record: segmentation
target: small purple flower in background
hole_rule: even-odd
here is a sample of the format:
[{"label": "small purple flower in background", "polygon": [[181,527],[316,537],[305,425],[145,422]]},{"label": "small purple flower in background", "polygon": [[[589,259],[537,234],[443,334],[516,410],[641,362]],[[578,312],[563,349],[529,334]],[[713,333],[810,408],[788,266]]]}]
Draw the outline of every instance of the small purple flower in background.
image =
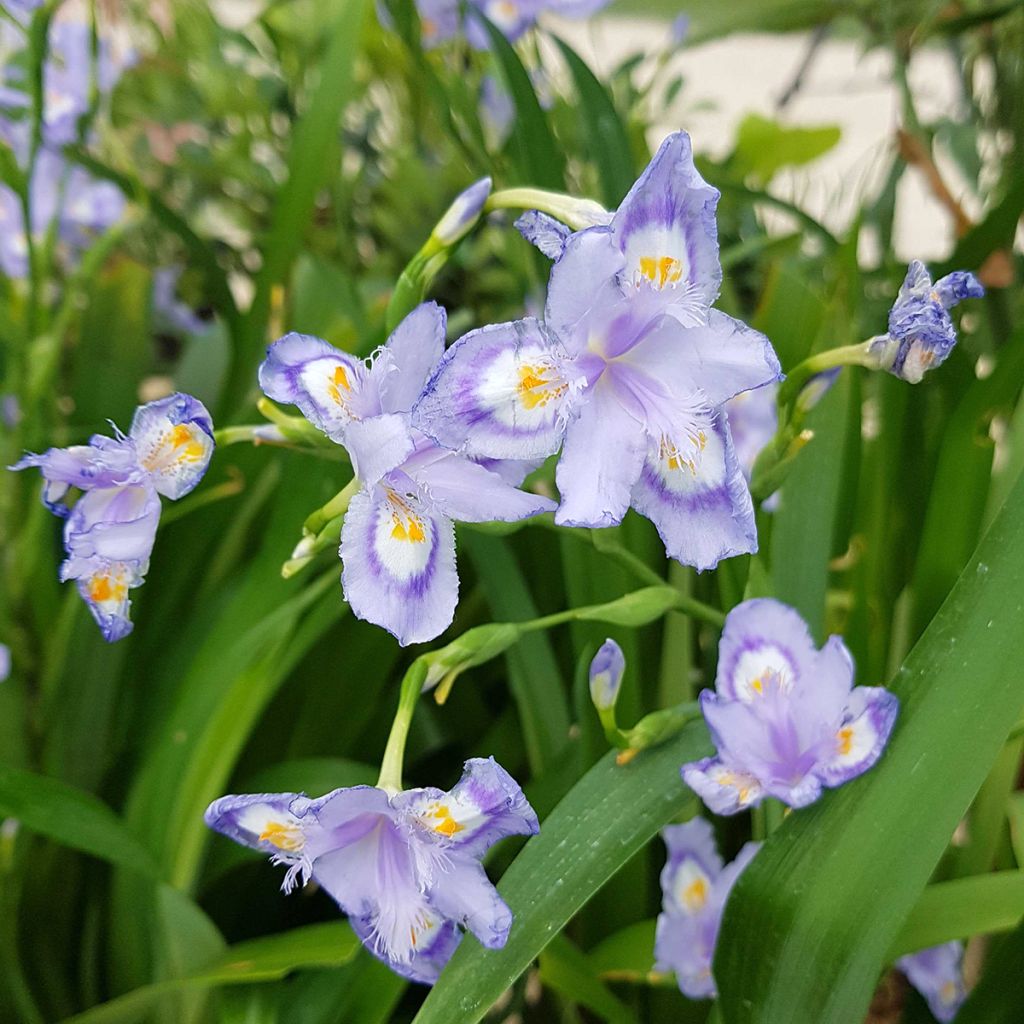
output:
[{"label": "small purple flower in background", "polygon": [[11,668],[11,657],[9,647],[5,644],[0,643],[0,682],[6,681],[10,674]]},{"label": "small purple flower in background", "polygon": [[941,1024],[948,1024],[953,1021],[967,994],[964,981],[962,964],[964,949],[962,942],[954,941],[899,958],[895,965],[926,1000],[932,1013]]},{"label": "small purple flower in background", "polygon": [[621,648],[613,639],[607,639],[592,660],[589,670],[589,686],[593,705],[600,711],[611,709],[616,704],[625,668],[625,659]]},{"label": "small purple flower in background", "polygon": [[927,371],[941,364],[949,355],[957,341],[956,329],[947,311],[965,299],[981,297],[985,291],[973,274],[962,271],[954,272],[932,283],[928,270],[919,260],[910,264],[905,279],[889,315],[888,333],[873,340],[872,351],[877,353],[882,368],[910,383],[919,383]]},{"label": "small purple flower in background", "polygon": [[776,400],[778,389],[777,384],[770,384],[763,387],[740,393],[725,403],[725,409],[737,458],[745,478],[749,483],[756,458],[767,444],[774,438],[778,425],[778,414]]},{"label": "small purple flower in background", "polygon": [[432,640],[452,622],[458,598],[453,522],[516,521],[555,507],[551,500],[519,490],[499,473],[435,443],[425,431],[411,427],[409,414],[444,350],[446,315],[436,303],[424,303],[411,312],[367,363],[337,349],[321,339],[293,333],[272,344],[258,374],[262,389],[272,399],[297,405],[308,420],[348,451],[362,488],[349,503],[341,535],[344,594],[355,615],[388,629],[402,645]]},{"label": "small purple flower in background", "polygon": [[[49,509],[65,519],[64,540],[67,557],[59,570],[62,583],[73,578],[108,642],[120,639],[131,632],[129,591],[143,583],[160,516],[160,494],[173,500],[190,492],[204,476],[214,447],[212,421],[203,404],[190,396],[178,393],[137,408],[128,436],[117,432],[115,439],[95,434],[86,445],[50,449],[41,455],[27,454],[11,470],[39,467],[44,479],[42,498]],[[85,492],[71,508],[62,502],[71,486]]]},{"label": "small purple flower in background", "polygon": [[717,996],[712,966],[717,938],[729,893],[741,873],[759,849],[760,844],[747,842],[733,862],[725,867],[718,852],[711,823],[702,818],[696,818],[685,824],[667,827],[661,832],[668,849],[669,858],[662,872],[663,912],[658,916],[655,945],[656,971],[674,972],[681,991],[691,999],[709,999]]},{"label": "small purple flower in background", "polygon": [[179,334],[188,335],[201,333],[205,328],[205,321],[195,313],[191,307],[177,296],[177,284],[184,269],[180,266],[158,268],[153,275],[153,289],[152,298],[154,319],[158,329],[170,334]]},{"label": "small purple flower in background", "polygon": [[551,273],[544,323],[530,318],[469,332],[447,351],[413,412],[413,422],[440,443],[476,458],[536,459],[562,450],[555,477],[562,497],[555,519],[561,525],[600,527],[618,524],[631,506],[655,523],[670,556],[701,569],[713,567],[721,558],[757,550],[753,508],[721,406],[734,395],[779,379],[780,367],[767,337],[711,307],[721,278],[714,211],[719,193],[705,184],[693,166],[689,137],[679,132],[667,140],[608,224],[569,234]]},{"label": "small purple flower in background", "polygon": [[503,836],[537,834],[538,818],[516,782],[492,758],[467,760],[463,776],[450,792],[427,788],[391,793],[368,785],[339,789],[315,800],[299,794],[267,794],[223,797],[210,805],[205,814],[206,824],[236,841],[270,855],[274,863],[289,867],[282,887],[286,893],[312,879],[338,903],[366,948],[403,977],[432,985],[462,939],[462,927],[472,932],[487,949],[505,946],[513,916],[487,877],[479,862],[488,849]]},{"label": "small purple flower in background", "polygon": [[854,662],[840,636],[832,635],[819,652],[803,620],[793,609],[772,599],[755,599],[740,604],[729,613],[721,639],[715,693],[704,690],[699,700],[718,755],[682,766],[683,779],[715,814],[729,815],[756,805],[771,796],[797,809],[817,800],[824,787],[835,788],[868,770],[882,754],[898,714],[898,698],[882,687],[853,687]]}]

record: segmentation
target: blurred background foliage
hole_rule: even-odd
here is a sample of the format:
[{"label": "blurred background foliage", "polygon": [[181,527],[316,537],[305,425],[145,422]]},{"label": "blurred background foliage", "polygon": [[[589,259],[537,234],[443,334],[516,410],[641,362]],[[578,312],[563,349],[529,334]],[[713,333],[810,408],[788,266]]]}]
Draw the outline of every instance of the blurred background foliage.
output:
[{"label": "blurred background foliage", "polygon": [[[137,402],[179,388],[207,402],[219,426],[255,421],[255,370],[267,342],[287,329],[317,334],[360,354],[382,342],[389,290],[456,192],[487,173],[499,188],[529,184],[594,197],[614,207],[648,159],[668,105],[688,102],[682,48],[742,32],[806,32],[810,48],[834,36],[886,53],[903,101],[900,131],[885,155],[884,186],[839,234],[772,189],[780,171],[816,160],[838,142],[840,129],[751,115],[740,123],[731,152],[699,159],[704,176],[723,191],[718,218],[725,278],[720,306],[769,334],[786,369],[814,351],[879,334],[904,270],[891,249],[901,178],[920,174],[937,191],[936,146],[954,160],[982,212],[971,220],[948,193],[949,251],[940,268],[977,270],[990,294],[962,317],[961,342],[946,365],[916,389],[885,375],[844,374],[811,418],[815,436],[784,485],[779,511],[759,514],[761,552],[700,576],[664,560],[652,527],[634,516],[599,539],[528,526],[503,534],[461,527],[462,602],[447,640],[484,621],[513,621],[614,599],[656,578],[727,611],[746,594],[771,592],[799,608],[818,637],[844,632],[864,683],[886,682],[930,623],[1024,468],[1024,300],[1013,240],[1024,204],[1024,6],[1017,2],[742,0],[720,5],[623,0],[607,14],[665,18],[659,42],[597,78],[551,22],[519,43],[476,53],[460,42],[424,52],[409,2],[388,2],[390,29],[364,0],[98,2],[77,12],[130,46],[135,56],[67,158],[122,189],[130,203],[111,233],[93,238],[76,264],[50,258],[31,282],[0,277],[1,391],[17,401],[3,421],[1,461],[127,423]],[[326,897],[308,890],[283,900],[270,865],[207,835],[201,812],[222,791],[324,790],[373,780],[410,653],[345,609],[333,551],[291,581],[280,577],[306,516],[346,483],[348,466],[304,451],[237,445],[219,450],[202,488],[164,518],[146,587],[136,594],[134,635],[106,647],[76,593],[56,582],[61,536],[27,475],[0,475],[0,637],[13,649],[14,671],[0,690],[0,1020],[223,1021],[352,1024],[412,1020],[424,998],[360,949]],[[410,783],[450,786],[464,757],[492,754],[521,780],[543,819],[606,751],[581,668],[610,631],[628,656],[622,719],[685,700],[713,678],[717,633],[673,611],[638,629],[583,622],[532,635],[462,678],[443,707],[421,701],[405,765]],[[645,983],[662,852],[642,842],[688,801],[680,785],[675,804],[604,857],[568,914],[572,923],[510,988],[489,1020],[703,1021],[709,1006],[686,1002],[672,985]],[[463,243],[431,291],[448,308],[452,334],[541,307],[547,266],[498,213]],[[1005,868],[1016,885],[970,933],[1010,928],[1023,912],[1019,738],[1004,746],[970,813],[981,825],[941,860],[938,879],[961,879]],[[923,48],[948,51],[960,75],[960,101],[935,122],[920,119],[906,68]],[[154,309],[154,274],[179,266],[178,296],[201,320],[183,331]],[[927,1021],[925,1006],[890,977],[876,1003],[877,1021]],[[980,993],[1003,1013],[973,1019],[1018,1021],[1004,994]],[[446,993],[448,1022],[481,1016]],[[723,836],[729,854],[745,839],[740,822],[728,821]],[[45,54],[38,37],[23,58],[29,71]],[[490,865],[499,874],[517,851],[508,843]],[[691,18],[684,41],[667,24],[683,12]],[[669,787],[680,757],[651,773]],[[497,81],[501,110],[480,105]],[[13,187],[17,171],[5,156],[0,174]],[[950,914],[950,903],[935,899],[932,918]],[[978,890],[948,899],[978,906]],[[881,258],[862,258],[867,235]],[[963,700],[977,682],[966,668]]]}]

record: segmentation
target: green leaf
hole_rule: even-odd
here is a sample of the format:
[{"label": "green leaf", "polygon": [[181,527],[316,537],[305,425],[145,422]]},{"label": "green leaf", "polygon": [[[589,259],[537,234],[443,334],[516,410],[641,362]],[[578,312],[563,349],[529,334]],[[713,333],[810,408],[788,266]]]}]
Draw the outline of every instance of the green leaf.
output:
[{"label": "green leaf", "polygon": [[273,289],[289,280],[292,264],[300,249],[315,206],[318,190],[337,173],[336,149],[340,132],[341,115],[353,91],[354,65],[360,50],[358,44],[368,0],[337,0],[337,13],[329,32],[329,44],[319,64],[319,81],[307,108],[294,129],[286,182],[278,191],[268,234],[261,246],[263,263],[256,281],[253,303],[245,319],[244,348],[236,354],[228,380],[228,408],[234,410],[256,384],[252,372],[263,354]]},{"label": "green leaf", "polygon": [[656,919],[649,919],[632,924],[612,934],[605,939],[588,954],[591,965],[600,976],[610,981],[647,982],[651,977],[654,967],[654,949],[656,930]]},{"label": "green leaf", "polygon": [[1016,229],[1024,209],[1024,176],[1020,175],[1018,165],[1010,164],[1007,176],[1008,185],[1002,198],[985,216],[983,220],[967,231],[959,241],[950,259],[938,271],[938,275],[964,269],[978,269],[989,255],[998,249],[1011,247]]},{"label": "green leaf", "polygon": [[1019,984],[1020,966],[1024,959],[1024,923],[996,945],[986,958],[984,973],[979,983],[957,1013],[956,1024],[1018,1024],[1024,1017],[1024,986]]},{"label": "green leaf", "polygon": [[715,965],[726,1024],[843,1023],[863,1019],[884,959],[1024,706],[1024,684],[1019,669],[1019,645],[1024,625],[1024,480],[1017,485],[950,596],[892,683],[902,705],[893,738],[879,764],[859,779],[824,796],[815,806],[791,815],[770,839],[738,882],[727,907]]},{"label": "green leaf", "polygon": [[494,1001],[530,964],[581,907],[662,827],[694,800],[692,795],[680,782],[679,765],[707,755],[711,748],[704,723],[693,723],[667,744],[642,754],[625,766],[618,766],[610,753],[582,778],[543,823],[540,834],[530,840],[506,872],[498,888],[516,917],[508,943],[502,950],[489,951],[473,941],[463,942],[415,1018],[415,1024],[474,1024],[482,1018]]},{"label": "green leaf", "polygon": [[476,6],[470,5],[467,13],[480,21],[489,36],[491,49],[516,110],[512,131],[522,183],[559,191],[565,189],[565,169],[564,158],[553,136],[546,117],[534,90],[529,75],[515,51],[502,32],[491,23]]},{"label": "green leaf", "polygon": [[342,921],[308,926],[235,945],[213,964],[185,976],[148,985],[68,1019],[66,1024],[135,1024],[150,1010],[161,1005],[168,997],[184,992],[220,986],[275,981],[300,968],[341,966],[348,962],[361,947],[349,926]]},{"label": "green leaf", "polygon": [[601,181],[604,205],[610,209],[616,208],[634,183],[635,175],[629,138],[609,93],[586,64],[567,43],[556,38],[557,43],[567,63],[575,84],[586,132],[589,155],[597,166]]},{"label": "green leaf", "polygon": [[1004,871],[992,874],[937,883],[928,887],[904,924],[887,957],[890,962],[905,954],[929,948],[951,940],[1009,930],[1015,927],[1024,915],[1024,871]]},{"label": "green leaf", "polygon": [[790,127],[756,114],[748,114],[738,128],[735,147],[730,159],[731,168],[742,177],[750,177],[761,187],[766,186],[780,169],[790,166],[801,166],[813,161],[833,148],[840,141],[841,129],[836,125],[826,125],[815,127]]},{"label": "green leaf", "polygon": [[596,975],[586,956],[563,935],[557,935],[540,955],[540,977],[542,982],[576,1004],[582,1005],[610,1024],[633,1024],[634,1018],[628,1007],[615,997]]},{"label": "green leaf", "polygon": [[157,866],[151,855],[117,815],[108,806],[91,794],[52,778],[9,767],[0,766],[0,818],[13,818],[30,830],[67,846],[155,879],[159,877]]}]

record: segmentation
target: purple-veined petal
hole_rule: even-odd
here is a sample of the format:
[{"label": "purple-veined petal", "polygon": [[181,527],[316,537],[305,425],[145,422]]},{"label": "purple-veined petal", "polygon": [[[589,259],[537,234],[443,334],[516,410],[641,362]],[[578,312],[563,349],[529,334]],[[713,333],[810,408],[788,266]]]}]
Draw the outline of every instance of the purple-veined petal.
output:
[{"label": "purple-veined petal", "polygon": [[476,457],[507,459],[531,459],[548,456],[559,448],[578,385],[563,351],[537,320],[530,319],[489,326],[464,335],[447,351],[413,411],[413,424],[445,447]]},{"label": "purple-veined petal", "polygon": [[450,519],[427,510],[418,496],[393,489],[387,476],[381,484],[360,491],[350,502],[342,530],[340,552],[344,567],[342,578],[345,596],[354,614],[387,629],[404,645],[432,640],[451,624],[457,602],[458,582],[455,566],[454,530]]},{"label": "purple-veined petal", "polygon": [[435,302],[425,302],[413,309],[398,325],[388,339],[385,348],[390,364],[379,385],[382,411],[386,413],[407,413],[411,411],[444,350],[447,319],[445,310]]},{"label": "purple-veined petal", "polygon": [[852,692],[841,724],[836,733],[834,754],[817,772],[829,787],[839,786],[868,770],[880,757],[892,732],[899,709],[899,699],[883,687],[855,687]]},{"label": "purple-veined petal", "polygon": [[636,510],[654,523],[670,557],[701,571],[714,567],[721,559],[758,550],[752,500],[733,448],[724,416],[719,412],[708,417],[696,434],[697,444],[688,450],[680,450],[680,441],[663,437],[658,443],[649,445],[640,476],[632,490],[631,503]]},{"label": "purple-veined petal", "polygon": [[727,766],[718,758],[707,758],[702,760],[682,765],[681,772],[684,782],[698,795],[712,812],[721,815],[732,815],[760,803],[763,796],[763,790],[758,780],[751,775]]},{"label": "purple-veined petal", "polygon": [[175,500],[188,493],[199,483],[206,471],[214,448],[212,419],[205,406],[191,395],[176,393],[168,397],[143,405],[136,410],[129,433],[141,468],[147,472],[154,487],[161,494]]},{"label": "purple-veined petal", "polygon": [[562,454],[556,468],[556,482],[562,498],[554,519],[560,526],[605,527],[620,523],[630,505],[631,494],[643,468],[647,445],[645,426],[622,407],[613,380],[603,379],[586,396],[579,414],[568,426]]},{"label": "purple-veined petal", "polygon": [[415,442],[406,416],[392,413],[375,416],[348,424],[343,433],[343,443],[352,461],[355,474],[364,485],[372,486],[388,473],[400,466],[413,453]]},{"label": "purple-veined petal", "polygon": [[721,639],[715,688],[718,696],[731,700],[750,701],[757,693],[759,680],[763,682],[769,672],[782,677],[784,687],[799,677],[812,674],[817,653],[806,623],[796,611],[781,602],[770,599],[756,599],[744,602],[729,613]]},{"label": "purple-veined petal", "polygon": [[720,192],[707,184],[694,166],[690,138],[684,131],[670,134],[621,204],[611,223],[614,240],[625,256],[624,281],[633,287],[658,293],[666,311],[688,326],[703,322],[719,291],[721,276],[715,214]]},{"label": "purple-veined petal", "polygon": [[711,971],[718,922],[706,917],[694,917],[663,913],[658,916],[655,940],[655,969],[663,973],[673,972],[680,989],[689,999],[698,1000],[714,998],[718,993]]},{"label": "purple-veined petal", "polygon": [[842,718],[853,688],[855,667],[852,656],[841,636],[832,634],[828,639],[822,649],[816,653],[812,671],[796,680],[795,690],[802,705],[811,713],[823,720],[837,721]]},{"label": "purple-veined petal", "polygon": [[692,916],[706,910],[716,880],[722,868],[722,860],[718,853],[712,826],[706,819],[698,817],[684,824],[665,828],[662,834],[669,852],[669,857],[661,874],[661,885],[665,909]]},{"label": "purple-veined petal", "polygon": [[445,838],[446,843],[466,855],[480,857],[498,840],[507,836],[536,834],[539,829],[538,819],[517,782],[492,757],[467,760],[461,780],[447,793],[434,789],[424,789],[400,795],[395,801],[411,809],[424,827]]},{"label": "purple-veined petal", "polygon": [[152,550],[160,515],[160,503],[155,488],[146,483],[135,486],[101,488],[86,492],[74,506],[64,525],[64,541],[69,558],[96,558],[111,562],[132,562],[142,566],[143,573]]},{"label": "purple-veined petal", "polygon": [[458,522],[517,521],[556,508],[555,502],[545,497],[521,490],[509,484],[497,474],[463,456],[450,452],[410,473],[429,497],[431,504],[444,515]]},{"label": "purple-veined petal", "polygon": [[550,259],[557,260],[563,255],[566,243],[572,232],[570,228],[552,216],[536,210],[524,212],[515,222],[515,226],[523,237]]},{"label": "purple-veined petal", "polygon": [[332,439],[342,443],[344,429],[351,421],[381,412],[361,395],[363,381],[368,372],[364,363],[354,357],[335,348],[322,339],[292,332],[270,345],[265,359],[259,369],[259,383],[265,394],[275,401],[296,405],[307,419]]},{"label": "purple-veined petal", "polygon": [[515,487],[519,487],[529,475],[543,465],[545,459],[517,460],[479,458],[475,460],[486,469],[499,476],[507,483]]},{"label": "purple-veined petal", "polygon": [[428,893],[429,902],[439,913],[471,931],[486,948],[495,949],[505,946],[512,923],[512,913],[487,876],[482,866],[475,860],[456,855],[451,857],[446,870],[438,874]]},{"label": "purple-veined petal", "polygon": [[642,340],[631,355],[632,360],[643,365],[648,372],[659,376],[671,386],[691,390],[698,387],[711,406],[717,406],[740,393],[777,381],[782,376],[779,362],[767,337],[742,322],[716,310],[710,310],[706,324],[684,328],[671,321],[666,322]]},{"label": "purple-veined petal", "polygon": [[364,946],[400,976],[419,983],[431,985],[435,982],[462,939],[462,933],[453,922],[445,920],[425,909],[419,919],[421,925],[416,932],[417,942],[407,961],[396,961],[387,957],[376,942],[373,919],[350,917],[350,924]]},{"label": "purple-veined petal", "polygon": [[62,581],[75,580],[80,595],[86,603],[104,638],[109,643],[115,642],[130,634],[134,626],[130,619],[131,600],[129,594],[130,590],[142,584],[144,568],[135,562],[108,561],[100,558],[70,557],[62,564],[60,576]]}]

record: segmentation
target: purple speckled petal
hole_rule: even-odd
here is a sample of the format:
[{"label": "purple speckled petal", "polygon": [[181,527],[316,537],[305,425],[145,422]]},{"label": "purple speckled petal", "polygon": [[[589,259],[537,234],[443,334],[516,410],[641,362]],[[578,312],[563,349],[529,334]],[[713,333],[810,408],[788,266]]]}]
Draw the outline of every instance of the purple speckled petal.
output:
[{"label": "purple speckled petal", "polygon": [[625,256],[624,282],[632,287],[656,294],[666,311],[688,326],[704,322],[720,288],[721,274],[715,214],[720,192],[706,183],[694,166],[690,138],[684,131],[670,134],[621,204],[611,223],[614,240]]},{"label": "purple speckled petal", "polygon": [[813,672],[816,653],[813,642],[805,622],[795,610],[773,599],[754,599],[737,606],[728,615],[720,643],[716,690],[719,696],[732,700],[749,700],[753,695],[752,684],[768,672],[776,673],[790,680],[809,675]]},{"label": "purple speckled petal", "polygon": [[520,490],[495,473],[461,455],[445,451],[440,457],[410,474],[429,496],[431,502],[438,511],[456,521],[463,522],[517,521],[556,508],[555,502],[542,496]]},{"label": "purple speckled petal", "polygon": [[342,579],[345,596],[355,615],[388,629],[402,645],[424,642],[438,636],[453,620],[458,594],[453,526],[448,518],[428,511],[419,496],[395,489],[387,476],[381,484],[360,491],[350,502],[342,530],[340,552],[344,567]]},{"label": "purple speckled petal", "polygon": [[176,393],[139,407],[134,414],[129,436],[134,445],[140,467],[146,471],[152,484],[159,493],[172,499],[177,499],[190,492],[200,481],[207,470],[214,446],[212,419],[206,407],[191,395]]},{"label": "purple speckled petal", "polygon": [[515,226],[526,240],[538,248],[544,255],[553,260],[558,260],[563,254],[566,243],[571,234],[571,229],[553,217],[540,211],[532,210],[521,215],[515,222]]},{"label": "purple speckled petal", "polygon": [[447,351],[413,411],[413,424],[445,447],[476,457],[504,459],[531,459],[548,456],[559,448],[578,387],[571,364],[560,347],[537,320],[530,319],[489,326],[464,335]]},{"label": "purple speckled petal", "polygon": [[435,302],[426,302],[419,305],[402,320],[391,334],[385,346],[389,365],[380,384],[381,410],[386,413],[408,413],[417,401],[431,373],[443,354],[447,322],[445,310]]},{"label": "purple speckled petal", "polygon": [[880,757],[889,739],[899,711],[899,702],[897,697],[883,687],[855,687],[850,695],[841,724],[836,733],[834,751],[831,758],[817,770],[826,786],[835,787],[849,781],[871,768]]},{"label": "purple speckled petal", "polygon": [[728,766],[718,758],[706,758],[682,766],[681,773],[683,780],[702,800],[713,813],[728,816],[758,805],[763,797],[763,790],[758,780],[751,775]]},{"label": "purple speckled petal", "polygon": [[631,493],[643,467],[647,446],[645,426],[624,409],[611,379],[604,379],[589,393],[577,418],[569,424],[561,457],[556,468],[556,481],[562,498],[554,520],[560,525],[588,527],[605,527],[620,523],[630,505]]},{"label": "purple speckled petal", "polygon": [[733,448],[725,417],[719,412],[707,417],[697,435],[699,443],[693,451],[679,451],[678,442],[650,444],[640,477],[632,488],[631,505],[656,526],[669,556],[702,571],[714,567],[722,558],[757,551],[756,525],[749,490]]}]

